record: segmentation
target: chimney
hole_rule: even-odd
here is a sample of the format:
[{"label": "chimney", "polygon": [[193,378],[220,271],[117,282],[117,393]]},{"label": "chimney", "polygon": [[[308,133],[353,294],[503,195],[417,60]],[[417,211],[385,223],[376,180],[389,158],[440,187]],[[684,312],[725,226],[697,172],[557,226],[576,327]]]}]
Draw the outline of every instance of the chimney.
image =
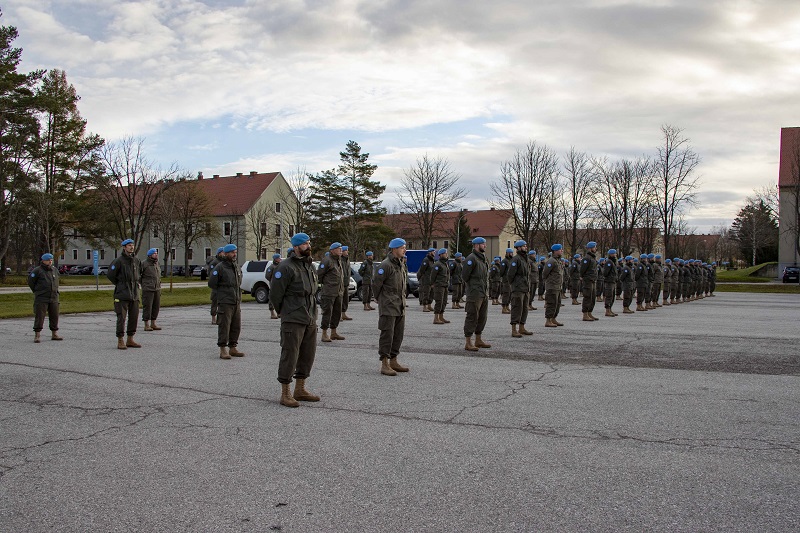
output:
[{"label": "chimney", "polygon": [[220,177],[220,175],[218,174],[214,174],[212,179],[215,179]]},{"label": "chimney", "polygon": [[494,211],[495,209],[495,207],[491,207],[490,210],[490,211]]},{"label": "chimney", "polygon": [[251,177],[257,175],[257,171],[250,171],[250,174],[249,174]]},{"label": "chimney", "polygon": [[239,172],[237,172],[236,175],[236,177],[242,177],[243,175],[243,173]]},{"label": "chimney", "polygon": [[201,180],[205,179],[204,178],[202,171],[199,171],[197,177],[198,181]]}]

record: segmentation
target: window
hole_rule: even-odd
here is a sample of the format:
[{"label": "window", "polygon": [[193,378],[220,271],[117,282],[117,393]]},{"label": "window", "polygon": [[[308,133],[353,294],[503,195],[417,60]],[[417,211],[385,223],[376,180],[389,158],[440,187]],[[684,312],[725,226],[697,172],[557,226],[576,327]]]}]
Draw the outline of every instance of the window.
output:
[{"label": "window", "polygon": [[92,260],[92,250],[90,249],[86,249],[86,260]]},{"label": "window", "polygon": [[223,232],[224,236],[230,236],[231,234],[231,223],[229,222],[224,222],[223,227]]},{"label": "window", "polygon": [[279,202],[278,201],[275,205],[275,213],[281,213],[281,203]]},{"label": "window", "polygon": [[511,241],[507,241],[507,248],[511,248]]},{"label": "window", "polygon": [[408,241],[407,244],[407,249],[412,250],[410,249],[414,249],[413,247],[413,243],[412,241]]},{"label": "window", "polygon": [[99,255],[100,260],[105,260],[105,251],[106,250],[102,249],[100,251],[100,257]]},{"label": "window", "polygon": [[263,238],[264,237],[267,235],[267,224],[266,222],[262,222],[260,225],[260,234]]},{"label": "window", "polygon": [[186,235],[189,236],[193,235],[193,223],[192,225],[191,223],[186,225]]},{"label": "window", "polygon": [[267,250],[266,248],[262,248],[261,251],[261,258],[267,259]]},{"label": "window", "polygon": [[73,260],[77,260],[78,258],[78,253],[77,249],[73,249],[72,252],[72,256]]},{"label": "window", "polygon": [[432,243],[432,247],[434,248],[438,248],[438,241],[433,241]]},{"label": "window", "polygon": [[449,241],[445,240],[443,246],[445,248],[449,248]]},{"label": "window", "polygon": [[176,257],[176,250],[177,249],[173,248],[171,250],[171,260],[174,261],[175,261]]},{"label": "window", "polygon": [[187,254],[187,259],[190,261],[194,260],[193,259],[193,248],[189,248]]},{"label": "window", "polygon": [[63,261],[65,260],[65,253],[66,252],[62,251],[60,256],[60,260]]},{"label": "window", "polygon": [[154,225],[153,228],[153,236],[154,238],[158,238],[159,236],[159,229],[157,225]]},{"label": "window", "polygon": [[289,230],[288,235],[291,236],[295,235],[295,225],[289,225]]},{"label": "window", "polygon": [[275,235],[276,237],[280,237],[281,235],[281,226],[280,224],[276,224],[275,227]]},{"label": "window", "polygon": [[76,238],[78,237],[78,232],[77,228],[73,228],[73,237]]},{"label": "window", "polygon": [[204,255],[207,260],[210,256],[211,258],[211,248],[205,248],[204,251]]}]

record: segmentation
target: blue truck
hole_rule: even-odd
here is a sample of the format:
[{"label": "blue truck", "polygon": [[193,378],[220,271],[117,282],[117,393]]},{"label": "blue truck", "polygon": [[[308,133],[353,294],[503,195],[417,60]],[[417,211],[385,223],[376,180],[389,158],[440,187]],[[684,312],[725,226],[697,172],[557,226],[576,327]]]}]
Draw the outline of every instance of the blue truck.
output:
[{"label": "blue truck", "polygon": [[427,249],[423,250],[407,250],[406,253],[407,261],[407,265],[408,271],[413,273],[417,272],[421,264],[424,257],[428,254],[428,250]]}]

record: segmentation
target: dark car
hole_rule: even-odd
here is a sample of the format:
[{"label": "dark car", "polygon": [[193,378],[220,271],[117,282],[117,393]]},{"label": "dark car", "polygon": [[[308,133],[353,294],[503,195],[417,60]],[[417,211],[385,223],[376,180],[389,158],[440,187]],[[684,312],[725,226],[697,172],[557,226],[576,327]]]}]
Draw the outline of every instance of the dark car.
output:
[{"label": "dark car", "polygon": [[363,279],[362,276],[358,273],[356,265],[360,266],[360,263],[356,263],[351,265],[351,276],[356,283],[356,290],[354,294],[349,297],[351,301],[355,296],[358,300],[362,300],[362,295],[361,291]]},{"label": "dark car", "polygon": [[407,279],[407,297],[411,295],[416,296],[414,297],[419,297],[419,284],[417,276],[415,272],[409,272]]},{"label": "dark car", "polygon": [[796,283],[800,283],[800,267],[796,266],[789,266],[784,268],[782,279],[783,283],[788,283],[792,282]]}]

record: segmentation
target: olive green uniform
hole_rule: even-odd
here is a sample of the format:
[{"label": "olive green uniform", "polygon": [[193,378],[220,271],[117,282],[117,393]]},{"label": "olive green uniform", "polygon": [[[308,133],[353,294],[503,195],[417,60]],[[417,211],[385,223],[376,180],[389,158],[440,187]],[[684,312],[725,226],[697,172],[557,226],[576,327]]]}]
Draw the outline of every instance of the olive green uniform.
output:
[{"label": "olive green uniform", "polygon": [[459,304],[463,296],[463,263],[461,257],[454,259],[453,265],[450,273],[452,289],[452,302],[455,304]]},{"label": "olive green uniform", "polygon": [[560,309],[564,274],[561,259],[554,256],[550,256],[545,263],[542,275],[542,279],[545,286],[545,317],[548,319],[554,319],[558,316]]},{"label": "olive green uniform", "polygon": [[114,309],[117,317],[116,326],[116,338],[122,338],[126,332],[129,337],[134,336],[137,330],[139,310],[139,296],[140,262],[133,255],[123,251],[119,257],[112,262],[107,273],[107,277],[115,285],[114,294]]},{"label": "olive green uniform", "polygon": [[160,307],[161,285],[161,268],[158,260],[148,256],[140,265],[141,271],[142,307],[142,317],[145,322],[152,320],[155,321],[158,317]]},{"label": "olive green uniform", "polygon": [[611,309],[614,303],[616,296],[616,290],[618,274],[618,267],[616,259],[609,257],[603,266],[602,273],[604,280],[604,307],[607,309]]},{"label": "olive green uniform", "polygon": [[347,291],[344,282],[344,272],[342,268],[342,263],[339,257],[332,254],[323,259],[320,263],[317,272],[319,283],[322,284],[321,295],[321,305],[322,313],[321,328],[326,331],[328,328],[337,329],[341,319],[343,294]]},{"label": "olive green uniform", "polygon": [[28,277],[28,284],[34,295],[34,321],[33,332],[42,332],[45,315],[47,315],[49,329],[53,332],[58,331],[59,313],[59,277],[58,270],[51,265],[39,264],[31,273]]},{"label": "olive green uniform", "polygon": [[379,359],[395,359],[399,354],[403,339],[406,310],[406,302],[405,297],[407,285],[407,271],[401,259],[396,258],[390,254],[378,267],[373,279],[373,289],[378,304],[379,316],[378,327],[380,332],[379,343]]},{"label": "olive green uniform", "polygon": [[587,313],[591,313],[595,306],[597,293],[596,290],[596,285],[598,273],[597,267],[596,254],[591,251],[587,251],[585,255],[582,259],[579,265],[579,275],[582,282],[582,293],[583,297],[582,306],[582,312]]},{"label": "olive green uniform", "polygon": [[362,278],[362,284],[361,288],[362,300],[363,304],[369,304],[372,299],[372,281],[374,268],[374,264],[373,260],[368,258],[361,265],[359,269],[359,274]]},{"label": "olive green uniform", "polygon": [[434,261],[434,256],[430,253],[424,257],[417,272],[417,277],[419,285],[419,296],[420,304],[424,306],[430,305],[432,301],[431,294],[431,273]]},{"label": "olive green uniform", "polygon": [[528,263],[528,259],[527,252],[518,251],[516,255],[510,260],[506,276],[510,289],[511,296],[510,325],[523,325],[527,322],[528,308],[528,298],[530,287],[530,267]]},{"label": "olive green uniform", "polygon": [[432,266],[431,279],[435,303],[434,314],[443,314],[445,311],[447,300],[450,277],[449,266],[446,258],[442,257]]},{"label": "olive green uniform", "polygon": [[621,266],[619,280],[622,286],[623,307],[628,309],[633,300],[633,294],[635,287],[635,276],[633,264],[625,262]]},{"label": "olive green uniform", "polygon": [[467,258],[462,274],[466,289],[466,314],[464,326],[464,335],[469,338],[474,334],[481,335],[486,325],[488,310],[489,284],[489,264],[484,254],[475,249]]},{"label": "olive green uniform", "polygon": [[209,278],[208,284],[210,288],[216,289],[218,308],[217,313],[218,339],[217,346],[222,347],[237,347],[241,329],[241,272],[237,264],[231,259],[225,257],[216,265]]}]

